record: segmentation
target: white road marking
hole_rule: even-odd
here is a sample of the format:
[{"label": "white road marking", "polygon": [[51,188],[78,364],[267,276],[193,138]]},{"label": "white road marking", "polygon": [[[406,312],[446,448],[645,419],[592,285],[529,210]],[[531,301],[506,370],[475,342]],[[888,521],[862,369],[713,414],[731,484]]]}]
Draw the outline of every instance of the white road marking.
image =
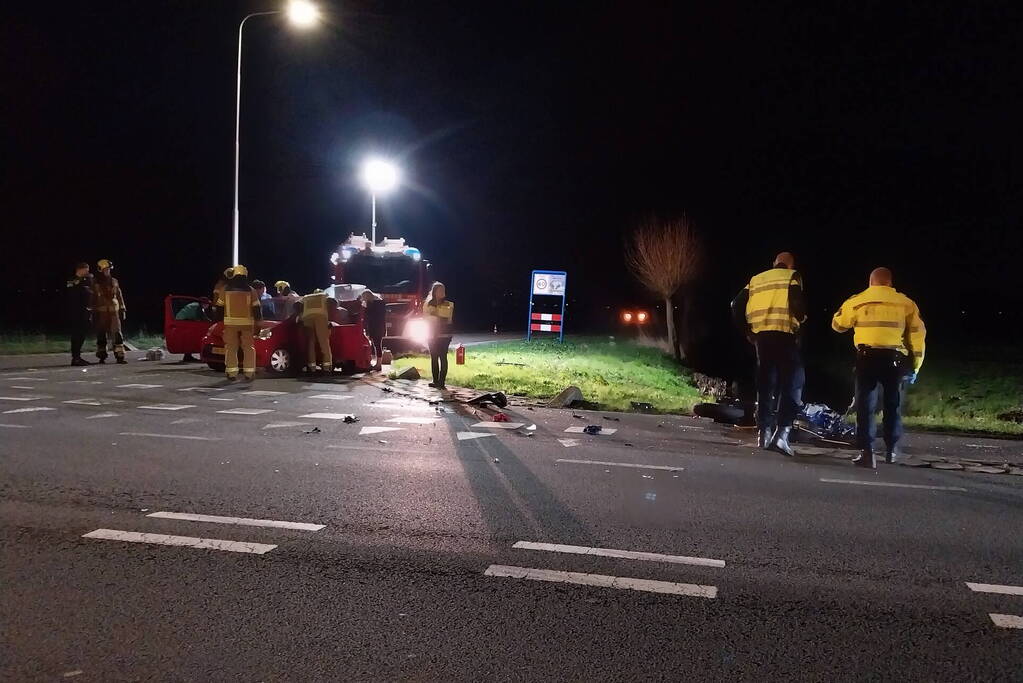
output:
[{"label": "white road marking", "polygon": [[32,390],[36,388],[32,386],[12,385],[9,387],[13,389],[24,390]]},{"label": "white road marking", "polygon": [[980,444],[972,444],[968,443],[963,445],[967,447],[973,448],[990,449],[997,449],[1001,447],[996,445]]},{"label": "white road marking", "polygon": [[0,401],[10,401],[25,402],[39,400],[45,398],[52,398],[49,396],[41,396],[37,395],[35,396],[16,396],[12,397],[6,396],[0,396]]},{"label": "white road marking", "polygon": [[284,395],[290,392],[280,391],[259,390],[250,391],[242,392],[242,395],[249,396],[262,397],[266,397]]},{"label": "white road marking", "polygon": [[610,466],[629,468],[648,469],[670,471],[674,472],[679,471],[683,471],[685,467],[677,466],[664,466],[628,463],[599,461],[566,459],[559,459],[555,461],[559,463],[583,464],[587,465]]},{"label": "white road marking", "polygon": [[69,404],[95,406],[109,405],[122,402],[118,400],[108,399],[83,398],[82,399],[66,400],[62,403]]},{"label": "white road marking", "polygon": [[324,524],[318,524],[259,519],[172,512],[161,511],[148,514],[147,517],[161,518],[191,521],[262,527],[268,527],[315,531],[325,528]]},{"label": "white road marking", "polygon": [[[409,449],[404,447],[392,448],[387,448],[375,445],[339,444],[331,444],[326,446],[329,449],[343,450],[362,451],[380,453],[394,453],[409,454]],[[436,450],[421,450],[417,448],[414,452],[417,455],[431,455],[440,453]]]},{"label": "white road marking", "polygon": [[213,539],[126,531],[107,529],[98,529],[83,535],[83,538],[139,543],[147,543],[174,546],[181,546],[199,549],[208,549],[247,553],[264,554],[274,549],[277,545],[241,542]]},{"label": "white road marking", "polygon": [[271,409],[236,408],[217,411],[217,413],[222,414],[252,415],[258,415],[273,412],[275,412]]},{"label": "white road marking", "polygon": [[18,376],[8,378],[7,377],[8,381],[26,381],[43,382],[48,381],[48,378],[38,377],[32,377]]},{"label": "white road marking", "polygon": [[9,424],[0,424],[0,428],[9,428],[16,429],[31,428],[27,425]]},{"label": "white road marking", "polygon": [[457,441],[478,439],[488,437],[494,437],[495,435],[491,433],[487,433],[469,432],[461,431],[463,432],[457,432]]},{"label": "white road marking", "polygon": [[158,438],[192,440],[207,441],[219,441],[220,439],[216,437],[210,437],[186,435],[179,435],[151,433],[123,432],[118,435],[127,436]]},{"label": "white road marking", "polygon": [[327,419],[332,420],[342,420],[348,417],[355,417],[354,415],[337,413],[312,413],[310,414],[300,415],[301,418]]},{"label": "white road marking", "polygon": [[230,402],[236,400],[233,398],[215,397],[211,397],[207,400],[214,401],[226,401]]},{"label": "white road marking", "polygon": [[947,486],[940,486],[909,484],[905,484],[886,482],[863,481],[859,480],[833,479],[821,478],[820,482],[828,483],[873,486],[903,488],[933,490],[955,491],[966,492],[966,488]]},{"label": "white road marking", "polygon": [[508,422],[497,422],[490,421],[486,422],[479,422],[470,426],[470,428],[508,429],[516,429],[524,426],[524,423]]},{"label": "white road marking", "polygon": [[117,388],[132,389],[145,389],[160,388],[164,385],[131,383],[132,384],[117,385]]},{"label": "white road marking", "polygon": [[512,547],[516,549],[522,549],[619,558],[713,567],[725,568],[725,562],[721,560],[705,558],[670,555],[657,553],[621,550],[525,541],[518,541]]},{"label": "white road marking", "polygon": [[435,423],[438,418],[433,418],[409,416],[410,417],[397,417],[386,420],[388,422],[410,424],[431,425]]},{"label": "white road marking", "polygon": [[344,400],[352,398],[352,396],[347,394],[318,394],[316,395],[309,396],[305,398],[313,399],[334,400]]},{"label": "white road marking", "polygon": [[279,422],[275,423],[270,423],[262,427],[262,429],[275,429],[279,428],[296,427],[307,426],[311,423],[301,422]]},{"label": "white road marking", "polygon": [[386,403],[382,401],[366,404],[365,407],[372,408],[382,408],[393,411],[397,410],[401,411],[424,412],[431,412],[435,410],[435,407],[424,403]]},{"label": "white road marking", "polygon": [[580,441],[577,439],[566,439],[562,438],[557,440],[565,447],[574,447],[579,445]]},{"label": "white road marking", "polygon": [[989,616],[995,625],[1002,628],[1023,629],[1023,617],[1014,615],[990,613]]},{"label": "white road marking", "polygon": [[49,407],[30,407],[28,408],[23,408],[4,411],[3,410],[3,414],[8,414],[25,413],[32,412],[53,411],[57,409]]},{"label": "white road marking", "polygon": [[966,584],[972,591],[976,592],[993,593],[1009,595],[1018,595],[1023,596],[1023,587],[1019,586],[986,584],[966,582]]},{"label": "white road marking", "polygon": [[176,411],[196,407],[193,405],[169,404],[155,404],[153,405],[139,406],[139,409],[172,411]]},{"label": "white road marking", "polygon": [[85,419],[98,419],[115,417],[119,417],[120,415],[116,413],[110,412],[106,412],[98,414],[89,416]]},{"label": "white road marking", "polygon": [[362,427],[358,435],[368,435],[394,431],[402,431],[404,428],[396,427],[388,427],[366,426],[368,427]]},{"label": "white road marking", "polygon": [[490,565],[484,573],[485,576],[502,577],[613,588],[699,597],[713,599],[717,597],[717,588],[713,586],[680,583],[604,575],[499,565]]},{"label": "white road marking", "polygon": [[[578,433],[580,434],[585,433],[584,427],[580,426],[573,426],[565,429],[565,433]],[[601,431],[596,434],[599,435],[612,435],[617,432],[617,428],[606,428],[602,427]]]},{"label": "white road marking", "polygon": [[183,392],[190,392],[209,393],[221,391],[226,389],[222,387],[188,387],[178,389],[178,391]]},{"label": "white road marking", "polygon": [[169,423],[173,425],[186,424],[197,423],[203,421],[198,418],[181,418],[174,420]]}]

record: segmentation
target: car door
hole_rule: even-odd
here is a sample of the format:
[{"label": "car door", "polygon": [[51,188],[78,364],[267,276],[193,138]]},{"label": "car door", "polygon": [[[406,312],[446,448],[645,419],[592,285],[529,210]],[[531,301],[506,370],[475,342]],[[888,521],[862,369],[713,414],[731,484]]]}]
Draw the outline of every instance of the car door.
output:
[{"label": "car door", "polygon": [[184,307],[191,303],[201,301],[198,297],[175,295],[169,295],[165,298],[164,309],[164,336],[168,352],[176,354],[197,354],[201,352],[202,340],[212,323],[208,320],[178,320],[176,317]]}]

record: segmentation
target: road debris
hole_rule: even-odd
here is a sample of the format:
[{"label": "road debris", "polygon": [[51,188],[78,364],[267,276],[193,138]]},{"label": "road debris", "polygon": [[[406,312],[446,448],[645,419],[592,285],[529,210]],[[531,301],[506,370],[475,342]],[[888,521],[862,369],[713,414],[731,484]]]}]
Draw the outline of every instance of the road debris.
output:
[{"label": "road debris", "polygon": [[318,427],[313,426],[310,430],[306,430],[304,433],[306,434],[310,434],[321,433],[321,429]]},{"label": "road debris", "polygon": [[620,418],[611,416],[602,416],[602,419],[612,421],[620,421]]},{"label": "road debris", "polygon": [[397,379],[412,380],[418,380],[422,378],[418,370],[415,366],[410,366],[410,367],[397,374]]},{"label": "road debris", "polygon": [[360,421],[360,418],[354,415],[345,415],[343,422],[347,424],[352,424]]},{"label": "road debris", "polygon": [[587,425],[582,431],[587,434],[592,435],[600,434],[603,430],[600,425]]},{"label": "road debris", "polygon": [[558,408],[562,408],[571,407],[576,401],[583,401],[583,395],[580,389],[576,386],[568,386],[547,403],[547,407]]},{"label": "road debris", "polygon": [[492,422],[510,422],[509,418],[506,414],[502,413],[496,413],[492,418]]}]

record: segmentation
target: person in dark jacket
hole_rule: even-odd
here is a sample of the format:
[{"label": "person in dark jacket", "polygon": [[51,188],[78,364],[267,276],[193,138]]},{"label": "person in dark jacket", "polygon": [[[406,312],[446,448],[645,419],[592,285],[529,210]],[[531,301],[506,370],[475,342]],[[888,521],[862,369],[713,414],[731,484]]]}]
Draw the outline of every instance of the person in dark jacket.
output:
[{"label": "person in dark jacket", "polygon": [[67,281],[68,310],[71,329],[71,366],[88,366],[93,364],[81,357],[81,351],[86,339],[92,330],[91,306],[93,280],[88,263],[80,262],[76,265],[74,277]]},{"label": "person in dark jacket", "polygon": [[380,296],[368,289],[360,295],[365,309],[364,322],[366,333],[372,344],[377,359],[375,369],[380,371],[382,364],[382,341],[386,334],[386,304]]}]

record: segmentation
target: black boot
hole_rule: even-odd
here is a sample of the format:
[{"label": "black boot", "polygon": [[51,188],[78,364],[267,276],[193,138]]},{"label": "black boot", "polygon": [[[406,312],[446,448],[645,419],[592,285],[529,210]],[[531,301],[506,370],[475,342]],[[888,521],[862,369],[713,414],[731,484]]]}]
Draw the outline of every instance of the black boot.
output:
[{"label": "black boot", "polygon": [[769,428],[764,428],[759,430],[758,439],[758,447],[764,450],[770,450],[773,432],[773,430]]},{"label": "black boot", "polygon": [[904,457],[900,450],[895,446],[889,446],[886,451],[885,461],[889,464],[897,464],[903,461]]},{"label": "black boot", "polygon": [[791,427],[779,427],[775,433],[771,443],[771,447],[785,455],[791,457],[795,455],[789,443],[789,435],[791,431]]},{"label": "black boot", "polygon": [[872,469],[876,469],[876,465],[874,453],[872,448],[868,448],[866,449],[862,449],[859,457],[853,459],[853,463],[855,466]]}]

